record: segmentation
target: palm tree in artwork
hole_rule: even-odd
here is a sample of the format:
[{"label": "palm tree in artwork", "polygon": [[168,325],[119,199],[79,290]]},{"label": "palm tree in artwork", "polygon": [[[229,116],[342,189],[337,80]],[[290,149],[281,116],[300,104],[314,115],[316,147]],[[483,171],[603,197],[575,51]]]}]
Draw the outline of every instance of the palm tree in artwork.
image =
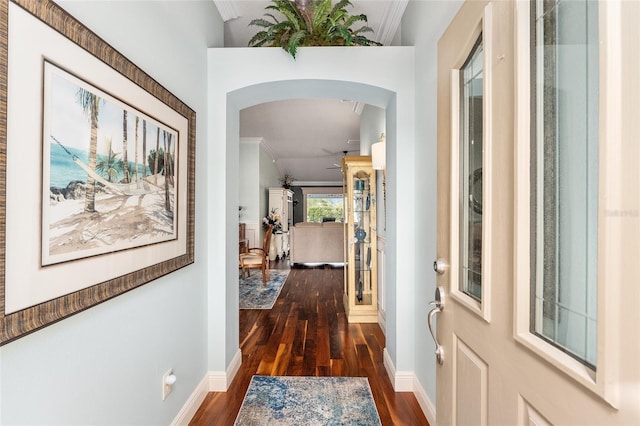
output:
[{"label": "palm tree in artwork", "polygon": [[[85,89],[80,88],[76,93],[76,99],[80,104],[84,113],[88,116],[90,123],[90,137],[89,160],[89,167],[95,171],[96,167],[97,143],[97,136],[99,124],[99,111],[103,100],[95,94]],[[92,176],[88,174],[87,179],[87,183],[84,212],[95,212],[95,180]]]},{"label": "palm tree in artwork", "polygon": [[112,139],[108,138],[106,144],[107,142],[108,151],[107,155],[102,157],[96,164],[96,171],[106,177],[109,182],[116,182],[118,177],[120,173],[124,171],[124,161],[118,158],[120,154],[113,151],[112,146]]},{"label": "palm tree in artwork", "polygon": [[128,135],[127,114],[127,110],[123,110],[123,166],[123,170],[124,174],[123,181],[125,184],[130,182],[129,170],[128,165]]},{"label": "palm tree in artwork", "polygon": [[157,184],[157,175],[159,172],[159,155],[157,155],[158,152],[159,154],[160,133],[160,129],[158,126],[157,130],[156,145],[156,153],[154,164],[153,174],[156,175],[155,179]]},{"label": "palm tree in artwork", "polygon": [[170,192],[169,190],[170,186],[171,174],[170,160],[169,155],[171,144],[172,136],[169,132],[164,132],[164,163],[165,197],[165,209],[169,212],[171,212]]},{"label": "palm tree in artwork", "polygon": [[139,118],[137,115],[135,118],[135,153],[134,160],[135,168],[134,172],[135,178],[136,183],[139,179],[139,170],[138,172],[139,165],[138,160],[139,162],[139,154],[138,156],[139,148],[139,136],[138,132],[139,126]]},{"label": "palm tree in artwork", "polygon": [[147,175],[147,161],[146,163],[147,157],[147,124],[145,119],[143,119],[143,126],[142,124],[143,130],[142,129],[143,137],[143,143],[142,162],[143,160],[142,167],[142,178],[144,181]]}]

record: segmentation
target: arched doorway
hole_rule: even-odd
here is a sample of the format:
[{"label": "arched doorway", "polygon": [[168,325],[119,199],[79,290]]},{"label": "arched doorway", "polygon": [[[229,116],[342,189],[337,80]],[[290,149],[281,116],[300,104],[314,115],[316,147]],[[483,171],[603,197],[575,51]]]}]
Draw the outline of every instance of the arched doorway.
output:
[{"label": "arched doorway", "polygon": [[295,63],[276,49],[211,49],[209,57],[209,97],[207,165],[210,171],[208,185],[209,224],[224,224],[224,235],[230,237],[222,239],[220,229],[208,227],[209,332],[209,371],[220,371],[220,379],[230,381],[241,361],[238,345],[236,239],[237,225],[239,110],[261,103],[292,98],[333,98],[354,100],[385,109],[387,132],[387,213],[388,243],[386,281],[393,284],[387,290],[387,344],[386,355],[394,369],[413,370],[413,311],[412,294],[415,281],[414,240],[411,224],[416,220],[413,202],[415,196],[414,121],[414,95],[412,50],[405,48],[355,48],[351,49],[321,48],[307,48]]}]

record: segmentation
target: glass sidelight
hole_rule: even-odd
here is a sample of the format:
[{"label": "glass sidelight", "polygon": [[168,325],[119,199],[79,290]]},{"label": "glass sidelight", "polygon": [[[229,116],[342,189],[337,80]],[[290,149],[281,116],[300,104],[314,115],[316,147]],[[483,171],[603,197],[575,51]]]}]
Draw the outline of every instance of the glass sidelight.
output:
[{"label": "glass sidelight", "polygon": [[539,0],[531,2],[532,89],[531,202],[531,236],[532,242],[531,283],[531,332],[595,369],[596,351],[598,176],[598,1],[580,0]]},{"label": "glass sidelight", "polygon": [[483,162],[483,53],[482,36],[480,36],[460,71],[460,115],[460,155],[459,198],[460,260],[460,291],[479,301],[482,297],[482,245],[483,186],[482,182]]}]

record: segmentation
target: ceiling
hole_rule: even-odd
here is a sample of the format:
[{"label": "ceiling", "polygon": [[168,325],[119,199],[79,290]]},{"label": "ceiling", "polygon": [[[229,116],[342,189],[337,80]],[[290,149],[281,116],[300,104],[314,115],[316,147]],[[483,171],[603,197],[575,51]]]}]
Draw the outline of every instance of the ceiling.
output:
[{"label": "ceiling", "polygon": [[360,115],[354,111],[353,102],[330,99],[309,100],[305,99],[294,99],[260,104],[240,111],[240,138],[263,137],[263,144],[272,155],[281,173],[293,176],[295,181],[314,182],[340,181],[342,177],[339,167],[343,151],[347,151],[349,155],[358,155],[359,151]]},{"label": "ceiling", "polygon": [[[297,183],[315,183],[338,182],[343,179],[338,164],[345,150],[350,155],[357,155],[359,151],[360,115],[363,105],[354,102],[337,99],[293,99],[256,105],[240,112],[240,138],[261,138],[264,145],[271,154],[281,173],[292,175]],[[248,25],[253,19],[263,17],[268,0],[213,0],[225,22],[225,47],[246,47],[248,42],[260,28]],[[391,46],[408,0],[351,0],[353,7],[346,8],[350,14],[365,14],[368,19],[367,25],[375,31],[366,37]]]}]

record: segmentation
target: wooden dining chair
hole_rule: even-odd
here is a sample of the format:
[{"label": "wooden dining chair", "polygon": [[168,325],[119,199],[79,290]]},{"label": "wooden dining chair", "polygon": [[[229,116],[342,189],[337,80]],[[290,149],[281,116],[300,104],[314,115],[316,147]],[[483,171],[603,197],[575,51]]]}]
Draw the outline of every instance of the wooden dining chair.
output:
[{"label": "wooden dining chair", "polygon": [[269,260],[268,253],[272,234],[273,226],[269,225],[266,231],[263,241],[263,248],[248,248],[246,253],[240,253],[239,258],[239,264],[242,271],[242,277],[245,278],[245,273],[250,277],[250,269],[254,269],[261,268],[263,285],[266,286],[267,279],[270,279],[269,272]]}]

